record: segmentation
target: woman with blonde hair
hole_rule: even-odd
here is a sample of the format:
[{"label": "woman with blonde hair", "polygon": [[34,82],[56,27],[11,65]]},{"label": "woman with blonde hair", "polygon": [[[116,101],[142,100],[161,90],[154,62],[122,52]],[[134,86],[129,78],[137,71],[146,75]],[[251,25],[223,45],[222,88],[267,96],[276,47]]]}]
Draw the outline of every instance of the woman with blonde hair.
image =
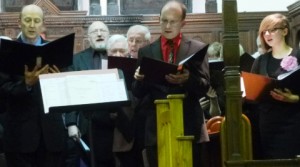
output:
[{"label": "woman with blonde hair", "polygon": [[[294,79],[293,81],[270,91],[269,100],[262,101],[258,103],[257,107],[259,115],[259,120],[260,136],[264,159],[295,158],[296,155],[300,155],[300,103],[299,99],[300,91],[300,86],[296,84]],[[259,35],[263,49],[266,53],[258,57],[255,61],[252,67],[252,72],[258,74],[274,78],[281,74],[292,70],[298,67],[300,56],[300,54],[297,49],[293,49],[288,43],[290,32],[290,26],[287,17],[279,13],[275,13],[267,16],[261,22],[259,30]]]}]

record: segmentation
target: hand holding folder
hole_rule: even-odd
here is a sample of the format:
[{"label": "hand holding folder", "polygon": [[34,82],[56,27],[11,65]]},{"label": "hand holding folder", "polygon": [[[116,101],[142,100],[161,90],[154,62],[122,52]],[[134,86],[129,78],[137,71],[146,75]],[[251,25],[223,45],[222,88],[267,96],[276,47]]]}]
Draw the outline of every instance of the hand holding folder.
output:
[{"label": "hand holding folder", "polygon": [[242,76],[244,84],[245,89],[246,99],[252,101],[260,101],[267,100],[271,98],[272,98],[269,92],[275,88],[287,88],[291,90],[292,91],[298,89],[300,82],[299,83],[300,71],[300,67],[299,65],[296,69],[286,73],[284,73],[278,76],[277,79],[272,78],[257,74],[250,73],[246,72],[242,72]]},{"label": "hand holding folder", "polygon": [[142,57],[141,63],[140,66],[140,74],[142,74],[146,77],[144,77],[144,81],[158,84],[170,84],[166,81],[165,76],[171,74],[177,74],[178,72],[182,73],[184,69],[183,70],[183,65],[191,63],[194,61],[202,61],[205,56],[207,51],[208,45],[206,45],[206,46],[200,49],[200,50],[184,59],[176,65],[177,64],[172,64],[159,60],[148,57]]},{"label": "hand holding folder", "polygon": [[59,69],[68,67],[68,66],[72,65],[73,57],[74,37],[75,33],[70,34],[45,44],[37,46],[20,42],[1,39],[0,54],[0,71],[3,72],[13,74],[24,75],[24,65],[28,65],[29,71],[32,71],[36,65],[40,65],[41,67],[47,64],[51,66],[56,65]]}]

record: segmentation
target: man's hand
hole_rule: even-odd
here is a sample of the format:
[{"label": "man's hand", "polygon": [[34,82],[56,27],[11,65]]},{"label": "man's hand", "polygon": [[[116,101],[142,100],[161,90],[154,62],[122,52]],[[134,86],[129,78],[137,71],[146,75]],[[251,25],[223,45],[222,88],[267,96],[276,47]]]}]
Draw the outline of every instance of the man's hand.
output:
[{"label": "man's hand", "polygon": [[216,92],[210,85],[208,92],[205,94],[210,98],[216,98],[217,96]]},{"label": "man's hand", "polygon": [[203,110],[207,110],[209,108],[210,104],[210,100],[205,97],[201,97],[203,98],[200,98],[199,103],[200,101],[200,105]]},{"label": "man's hand", "polygon": [[81,137],[81,134],[77,126],[75,125],[70,125],[72,126],[68,126],[67,130],[68,128],[68,136],[74,140],[77,141],[79,141]]},{"label": "man's hand", "polygon": [[183,70],[182,74],[181,72],[179,72],[176,74],[169,74],[165,76],[165,78],[169,83],[174,84],[182,84],[186,82],[188,80],[189,76],[189,70],[187,69],[183,69]]},{"label": "man's hand", "polygon": [[49,70],[50,73],[60,73],[60,71],[56,65],[53,65],[53,67],[50,67]]},{"label": "man's hand", "polygon": [[134,77],[136,80],[141,81],[144,79],[144,75],[140,74],[139,75],[140,67],[138,67],[135,72]]},{"label": "man's hand", "polygon": [[292,94],[292,93],[289,89],[285,88],[284,89],[284,90],[279,89],[275,89],[270,92],[270,95],[275,99],[279,101],[291,103],[297,103],[299,100],[299,96],[294,94]]},{"label": "man's hand", "polygon": [[29,72],[28,67],[29,66],[25,65],[25,73],[24,71],[25,81],[26,85],[31,86],[33,86],[36,82],[37,84],[38,78],[39,80],[38,76],[41,74],[45,74],[48,73],[49,67],[49,65],[46,65],[42,68],[39,67],[41,66],[36,65],[32,71],[30,71]]}]

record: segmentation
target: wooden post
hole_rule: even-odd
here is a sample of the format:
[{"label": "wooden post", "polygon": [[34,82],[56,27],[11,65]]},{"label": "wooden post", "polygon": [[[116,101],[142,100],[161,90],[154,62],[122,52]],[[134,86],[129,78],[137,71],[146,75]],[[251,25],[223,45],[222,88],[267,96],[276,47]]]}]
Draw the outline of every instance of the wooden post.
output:
[{"label": "wooden post", "polygon": [[223,42],[223,52],[225,67],[225,90],[226,100],[225,121],[222,126],[221,131],[222,161],[241,160],[247,160],[252,159],[252,154],[251,143],[244,143],[251,141],[251,135],[245,133],[247,129],[251,128],[249,122],[243,122],[242,111],[242,94],[240,86],[239,57],[239,43],[238,24],[237,5],[236,0],[223,0],[223,23],[224,27]]},{"label": "wooden post", "polygon": [[156,107],[157,113],[157,134],[158,156],[158,161],[159,167],[192,167],[192,140],[195,138],[192,136],[184,136],[183,115],[183,101],[184,95],[168,95],[167,99],[159,100],[155,100]]}]

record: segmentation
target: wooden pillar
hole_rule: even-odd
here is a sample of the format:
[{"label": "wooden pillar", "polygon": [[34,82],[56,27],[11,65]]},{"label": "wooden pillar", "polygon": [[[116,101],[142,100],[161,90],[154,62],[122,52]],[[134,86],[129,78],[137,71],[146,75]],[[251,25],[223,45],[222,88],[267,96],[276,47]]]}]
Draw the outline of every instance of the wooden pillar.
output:
[{"label": "wooden pillar", "polygon": [[194,136],[184,136],[183,115],[183,101],[184,95],[168,95],[167,99],[155,100],[157,117],[157,137],[158,159],[158,167],[193,167],[192,154],[192,141],[194,138]]},{"label": "wooden pillar", "polygon": [[[243,136],[245,129],[243,125],[242,119],[242,94],[240,86],[239,58],[239,46],[238,25],[237,4],[236,0],[223,0],[223,24],[224,28],[223,41],[223,51],[225,66],[225,89],[226,101],[225,120],[224,124],[223,133],[221,130],[222,139],[221,143],[222,147],[222,161],[228,161],[243,160],[251,158],[253,153],[247,153],[251,151],[244,147],[252,143],[244,144],[245,141],[249,142],[248,138],[252,135]],[[251,155],[250,158],[244,155]],[[250,125],[246,125],[247,129]]]}]

